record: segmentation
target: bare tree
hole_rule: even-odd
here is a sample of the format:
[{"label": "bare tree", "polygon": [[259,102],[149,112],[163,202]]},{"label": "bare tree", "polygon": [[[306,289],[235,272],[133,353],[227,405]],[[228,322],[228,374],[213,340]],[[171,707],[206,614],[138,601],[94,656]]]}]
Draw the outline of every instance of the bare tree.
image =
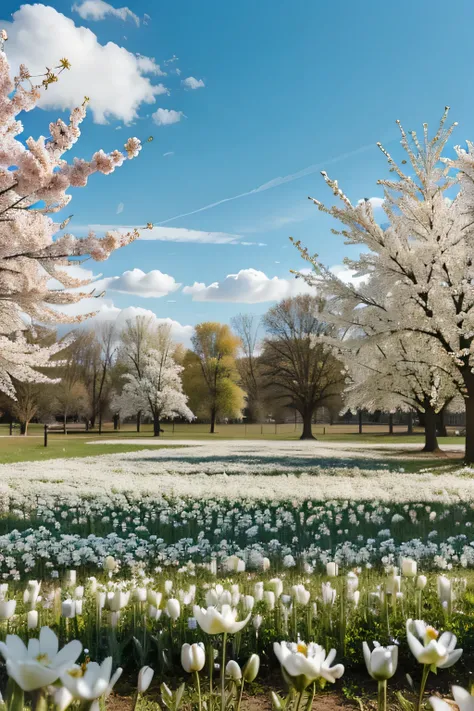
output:
[{"label": "bare tree", "polygon": [[267,333],[261,358],[267,385],[272,391],[274,396],[299,412],[303,420],[303,431],[301,439],[314,439],[312,432],[312,420],[314,412],[317,408],[327,404],[342,390],[344,383],[341,364],[334,356],[330,348],[324,344],[323,337],[329,334],[330,330],[327,324],[319,320],[323,303],[317,298],[309,295],[303,295],[284,300],[269,310],[262,320]]},{"label": "bare tree", "polygon": [[256,422],[262,420],[263,396],[262,387],[261,368],[257,354],[260,320],[253,315],[249,314],[239,314],[231,320],[231,324],[234,331],[241,341],[241,355],[236,361],[237,370],[238,370],[242,386],[246,393],[248,420]]}]

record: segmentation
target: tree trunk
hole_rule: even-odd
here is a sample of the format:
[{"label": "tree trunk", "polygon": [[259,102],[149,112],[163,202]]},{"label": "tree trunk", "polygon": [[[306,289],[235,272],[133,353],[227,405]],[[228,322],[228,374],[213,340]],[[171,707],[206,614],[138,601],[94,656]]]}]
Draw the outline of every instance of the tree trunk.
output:
[{"label": "tree trunk", "polygon": [[140,432],[141,418],[141,411],[139,411],[137,412],[136,421],[136,430],[138,434]]},{"label": "tree trunk", "polygon": [[301,440],[312,439],[316,439],[312,433],[312,412],[308,413],[302,413],[303,423],[303,429],[302,434],[300,438]]},{"label": "tree trunk", "polygon": [[362,435],[363,431],[362,410],[359,410],[358,415],[358,431],[360,435],[361,433]]},{"label": "tree trunk", "polygon": [[412,435],[413,433],[413,413],[409,411],[408,416],[407,429],[407,433],[408,435]]},{"label": "tree trunk", "polygon": [[439,451],[436,426],[436,413],[430,404],[425,407],[424,419],[425,437],[425,445],[422,451],[427,452],[434,452]]},{"label": "tree trunk", "polygon": [[444,406],[438,414],[437,419],[437,424],[439,436],[443,437],[447,437],[448,436],[446,427],[445,418],[445,409]]},{"label": "tree trunk", "polygon": [[393,435],[393,414],[391,413],[389,413],[389,434],[392,435]]},{"label": "tree trunk", "polygon": [[214,407],[211,411],[210,429],[210,433],[215,433],[216,409],[215,411]]},{"label": "tree trunk", "polygon": [[27,435],[28,427],[28,423],[27,421],[25,422],[21,422],[20,425],[20,434],[25,436]]},{"label": "tree trunk", "polygon": [[468,396],[465,400],[466,416],[466,428],[465,451],[465,455],[464,459],[467,464],[474,464],[474,391],[471,396],[468,392]]},{"label": "tree trunk", "polygon": [[160,436],[161,427],[160,429],[160,420],[158,415],[154,415],[153,420],[154,434],[155,438]]}]

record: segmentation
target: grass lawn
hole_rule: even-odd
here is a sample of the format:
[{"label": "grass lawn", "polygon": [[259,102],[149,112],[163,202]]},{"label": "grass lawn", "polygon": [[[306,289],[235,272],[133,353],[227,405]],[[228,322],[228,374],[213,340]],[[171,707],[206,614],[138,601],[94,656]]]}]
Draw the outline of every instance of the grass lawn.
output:
[{"label": "grass lawn", "polygon": [[[141,432],[137,433],[133,425],[123,425],[119,431],[114,431],[111,423],[105,423],[101,437],[96,430],[87,433],[72,429],[66,436],[59,432],[50,433],[48,437],[48,448],[43,447],[43,425],[31,424],[27,438],[18,435],[18,430],[14,430],[14,435],[10,437],[8,425],[0,425],[0,463],[7,463],[75,457],[80,457],[138,451],[147,448],[147,443],[133,445],[113,444],[89,446],[88,442],[97,441],[104,437],[110,440],[114,437],[141,440],[148,439],[152,433],[151,425],[142,425]],[[174,440],[185,439],[206,440],[229,439],[282,440],[298,440],[300,435],[300,426],[290,424],[238,425],[240,424],[218,425],[216,434],[210,435],[208,424],[177,424],[173,426],[166,423],[162,426],[165,431],[161,436],[168,447]],[[423,444],[423,436],[420,430],[409,437],[403,427],[396,427],[393,435],[388,434],[386,425],[366,425],[362,435],[358,434],[357,426],[336,425],[332,426],[314,425],[313,431],[318,440],[325,442],[343,441],[352,444],[358,443],[377,444]],[[415,456],[412,461],[397,461],[396,452],[387,453],[384,457],[391,469],[401,466],[407,471],[416,471],[427,466],[435,467],[459,464],[461,458],[456,456],[448,460],[443,457],[429,461]],[[463,444],[463,438],[453,437],[440,438],[440,447],[444,444]]]}]

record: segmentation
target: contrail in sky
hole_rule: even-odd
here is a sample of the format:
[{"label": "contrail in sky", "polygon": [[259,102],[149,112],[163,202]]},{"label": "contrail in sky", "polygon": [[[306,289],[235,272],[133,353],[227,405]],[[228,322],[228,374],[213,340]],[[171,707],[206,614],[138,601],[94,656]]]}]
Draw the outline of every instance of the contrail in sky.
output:
[{"label": "contrail in sky", "polygon": [[196,214],[213,208],[228,202],[236,200],[258,193],[263,192],[306,176],[324,169],[329,165],[336,163],[367,151],[374,148],[374,143],[371,143],[327,160],[316,164],[311,165],[295,173],[280,177],[275,178],[249,191],[219,200],[194,210],[180,214],[163,221],[155,224],[163,225],[184,217]]}]

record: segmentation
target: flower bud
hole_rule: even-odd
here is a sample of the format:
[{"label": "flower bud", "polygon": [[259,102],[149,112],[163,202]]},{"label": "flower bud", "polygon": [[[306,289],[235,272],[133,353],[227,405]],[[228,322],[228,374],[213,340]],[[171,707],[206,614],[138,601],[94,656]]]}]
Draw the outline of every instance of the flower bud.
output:
[{"label": "flower bud", "polygon": [[260,665],[260,657],[256,654],[252,654],[245,665],[242,671],[243,679],[247,682],[253,682],[258,674]]},{"label": "flower bud", "polygon": [[427,577],[424,575],[419,575],[416,581],[416,585],[417,589],[422,590],[426,587],[427,583]]},{"label": "flower bud", "polygon": [[178,600],[174,598],[169,598],[166,604],[166,612],[171,619],[171,620],[175,621],[179,618],[181,610],[180,609],[180,604]]},{"label": "flower bud", "polygon": [[8,601],[0,601],[0,620],[6,620],[10,619],[14,615],[16,607],[16,600],[10,600]]},{"label": "flower bud", "polygon": [[403,576],[410,578],[415,578],[417,571],[417,563],[415,560],[408,558],[403,558],[401,564],[401,571]]},{"label": "flower bud", "polygon": [[32,629],[36,629],[38,625],[38,611],[36,610],[30,610],[27,614],[27,626],[28,630]]},{"label": "flower bud", "polygon": [[146,692],[150,685],[154,675],[154,671],[151,667],[147,666],[143,666],[140,670],[138,677],[138,682],[137,687],[138,693],[142,694]]},{"label": "flower bud", "polygon": [[181,663],[185,671],[189,673],[202,671],[205,664],[205,652],[203,644],[195,643],[191,645],[186,643],[182,645],[181,654]]},{"label": "flower bud", "polygon": [[104,561],[104,569],[110,572],[114,572],[117,568],[117,564],[115,558],[112,556],[107,556]]},{"label": "flower bud", "polygon": [[275,606],[275,593],[272,591],[265,591],[264,594],[264,600],[267,606],[270,610],[273,610]]},{"label": "flower bud", "polygon": [[230,660],[226,666],[226,676],[230,677],[234,681],[240,681],[242,677],[242,672],[238,663],[234,660]]},{"label": "flower bud", "polygon": [[328,577],[337,577],[338,573],[338,564],[335,562],[328,562],[326,565],[326,573]]}]

